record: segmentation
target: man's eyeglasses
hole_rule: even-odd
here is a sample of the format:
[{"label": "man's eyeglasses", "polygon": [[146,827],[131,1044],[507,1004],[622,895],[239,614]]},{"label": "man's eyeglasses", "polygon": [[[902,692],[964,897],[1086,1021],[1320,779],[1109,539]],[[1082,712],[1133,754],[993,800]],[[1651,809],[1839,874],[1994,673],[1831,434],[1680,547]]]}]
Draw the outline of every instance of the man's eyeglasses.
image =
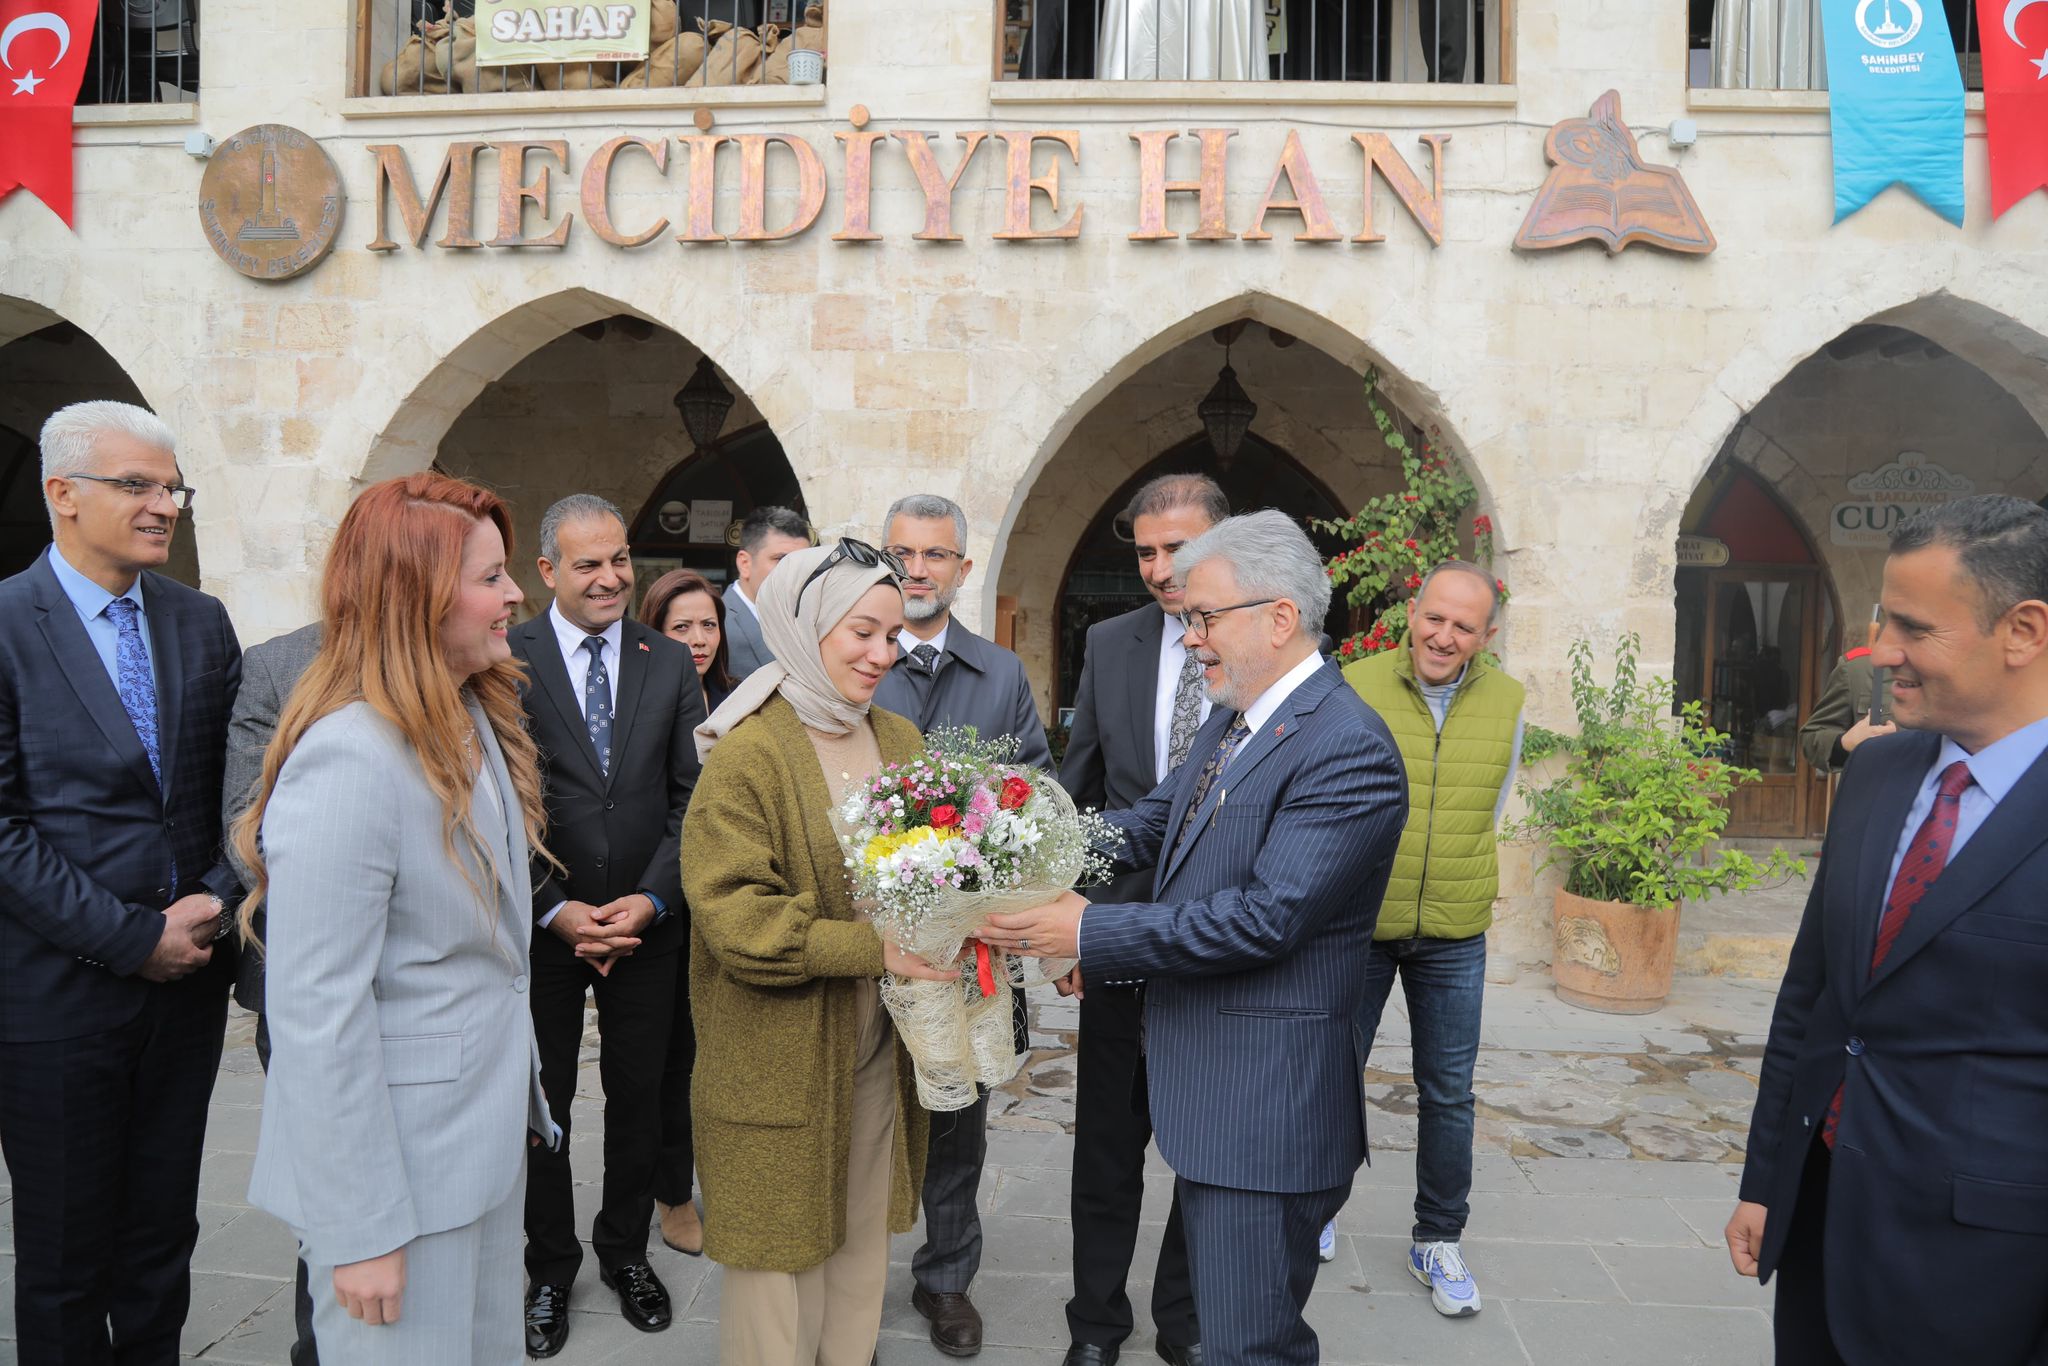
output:
[{"label": "man's eyeglasses", "polygon": [[1255,606],[1270,604],[1278,600],[1269,598],[1244,602],[1208,610],[1186,610],[1176,615],[1185,632],[1192,635],[1196,642],[1206,641],[1209,636],[1212,618],[1227,612]]},{"label": "man's eyeglasses", "polygon": [[935,548],[919,550],[899,545],[885,547],[885,552],[893,555],[906,566],[915,561],[920,561],[931,567],[942,571],[952,564],[966,558],[961,552],[946,548]]},{"label": "man's eyeglasses", "polygon": [[792,606],[792,616],[799,616],[802,596],[809,586],[839,563],[848,561],[865,568],[883,567],[892,577],[900,581],[906,573],[902,560],[888,550],[879,549],[865,542],[849,537],[842,537],[832,552],[813,570],[800,587]]},{"label": "man's eyeglasses", "polygon": [[196,494],[194,487],[180,484],[169,485],[154,481],[78,474],[71,474],[64,477],[101,483],[115,488],[132,497],[144,502],[152,502],[160,494],[167,496],[180,511],[189,510]]}]

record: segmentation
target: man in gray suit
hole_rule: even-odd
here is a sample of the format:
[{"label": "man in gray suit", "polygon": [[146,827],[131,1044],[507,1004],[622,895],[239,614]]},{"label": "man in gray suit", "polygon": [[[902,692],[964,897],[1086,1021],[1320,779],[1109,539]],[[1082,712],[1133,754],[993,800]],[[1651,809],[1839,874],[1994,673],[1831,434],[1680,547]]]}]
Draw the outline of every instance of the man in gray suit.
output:
[{"label": "man in gray suit", "polygon": [[770,505],[757,508],[742,522],[740,547],[735,557],[736,580],[725,594],[729,670],[736,684],[774,658],[763,642],[755,600],[762,582],[784,556],[812,545],[810,526],[801,516],[788,508]]},{"label": "man in gray suit", "polygon": [[[951,618],[951,608],[973,565],[964,553],[967,537],[965,514],[953,501],[936,495],[911,495],[892,504],[885,518],[884,545],[908,570],[902,585],[906,621],[897,662],[876,690],[873,704],[911,718],[926,733],[938,728],[973,726],[983,738],[1018,737],[1020,762],[1049,770],[1052,756],[1023,664],[1013,653],[975,634]],[[967,1292],[980,1263],[981,1233],[975,1202],[987,1150],[985,1093],[973,1107],[934,1118],[923,1195],[927,1238],[913,1259],[913,1305],[931,1321],[931,1341],[947,1355],[968,1356],[981,1350],[982,1321]]]},{"label": "man in gray suit", "polygon": [[[223,830],[228,833],[230,858],[234,825],[253,798],[262,770],[263,759],[291,691],[317,653],[323,628],[316,622],[247,649],[243,656],[243,679],[229,723],[223,787]],[[237,1004],[257,1013],[256,1044],[260,1064],[268,1071],[270,1043],[264,1012],[265,959],[261,951],[242,954],[233,991]],[[297,1263],[295,1294],[296,1339],[289,1353],[290,1366],[318,1366],[307,1266],[302,1257]],[[260,942],[264,932],[264,912],[258,907],[251,929]],[[236,860],[237,871],[246,886],[252,879]]]}]

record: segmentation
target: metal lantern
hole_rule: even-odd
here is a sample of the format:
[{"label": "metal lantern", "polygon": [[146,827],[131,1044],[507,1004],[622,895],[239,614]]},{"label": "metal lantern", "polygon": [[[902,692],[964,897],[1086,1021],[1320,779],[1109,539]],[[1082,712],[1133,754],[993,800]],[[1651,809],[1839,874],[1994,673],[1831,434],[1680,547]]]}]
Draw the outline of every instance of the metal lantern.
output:
[{"label": "metal lantern", "polygon": [[1258,408],[1245,392],[1229,362],[1229,346],[1226,342],[1226,357],[1213,388],[1197,407],[1220,469],[1228,469],[1235,459]]},{"label": "metal lantern", "polygon": [[700,359],[690,379],[674,397],[684,427],[694,443],[695,451],[700,453],[716,440],[735,401],[734,396],[719,379],[711,361],[706,357]]}]

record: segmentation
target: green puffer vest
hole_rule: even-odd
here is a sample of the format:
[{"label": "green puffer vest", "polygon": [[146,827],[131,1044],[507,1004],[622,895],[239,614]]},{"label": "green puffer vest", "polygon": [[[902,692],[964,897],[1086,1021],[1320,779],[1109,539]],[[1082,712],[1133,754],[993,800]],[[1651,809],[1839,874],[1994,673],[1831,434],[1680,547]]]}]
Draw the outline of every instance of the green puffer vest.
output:
[{"label": "green puffer vest", "polygon": [[1493,813],[1509,771],[1516,721],[1523,708],[1524,690],[1520,683],[1475,657],[1450,702],[1441,734],[1417,684],[1410,651],[1402,647],[1345,666],[1344,679],[1386,722],[1404,758],[1411,792],[1411,813],[1401,838],[1375,932],[1376,940],[1415,938],[1465,939],[1484,933],[1490,925],[1499,879]]}]

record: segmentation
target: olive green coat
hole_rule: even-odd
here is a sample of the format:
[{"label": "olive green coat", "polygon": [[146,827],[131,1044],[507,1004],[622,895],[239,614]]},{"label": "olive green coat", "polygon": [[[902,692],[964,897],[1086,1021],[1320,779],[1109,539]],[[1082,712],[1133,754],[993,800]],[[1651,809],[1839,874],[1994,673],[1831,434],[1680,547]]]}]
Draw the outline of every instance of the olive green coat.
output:
[{"label": "olive green coat", "polygon": [[[1841,738],[1859,719],[1870,713],[1874,670],[1870,649],[1862,648],[1845,655],[1826,680],[1822,694],[1798,733],[1800,747],[1811,767],[1823,774],[1838,771],[1846,762],[1846,753],[1836,751]],[[1885,721],[1888,708],[1880,705],[1877,723]]]},{"label": "olive green coat", "polygon": [[[844,1243],[857,1027],[856,984],[883,975],[882,943],[874,928],[856,918],[851,889],[828,813],[833,803],[813,745],[792,707],[778,696],[720,740],[707,759],[685,818],[682,875],[692,917],[690,995],[698,1048],[692,1076],[692,1115],[708,1255],[724,1266],[793,1273],[824,1263]],[[889,1206],[890,1232],[908,1232],[915,1220],[928,1144],[929,1116],[917,1103],[912,1062],[897,1042],[898,1103]],[[923,738],[909,721],[877,708],[870,712],[883,762],[903,762],[924,750]]]}]

